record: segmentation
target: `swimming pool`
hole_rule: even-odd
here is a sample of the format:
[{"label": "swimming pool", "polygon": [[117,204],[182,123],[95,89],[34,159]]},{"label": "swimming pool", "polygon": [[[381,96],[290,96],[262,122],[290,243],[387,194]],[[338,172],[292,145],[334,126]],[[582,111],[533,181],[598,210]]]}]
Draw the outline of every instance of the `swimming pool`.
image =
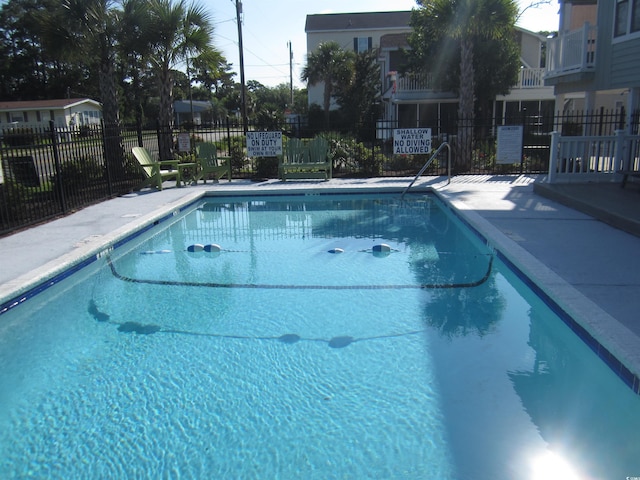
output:
[{"label": "swimming pool", "polygon": [[638,430],[640,419],[640,400],[502,260],[497,254],[434,197],[417,195],[402,203],[397,194],[372,197],[350,195],[207,199],[115,249],[102,252],[100,259],[0,317],[0,405],[0,476],[63,478],[116,477],[263,478],[530,478],[562,459],[581,475],[596,478],[620,478],[640,472]]}]

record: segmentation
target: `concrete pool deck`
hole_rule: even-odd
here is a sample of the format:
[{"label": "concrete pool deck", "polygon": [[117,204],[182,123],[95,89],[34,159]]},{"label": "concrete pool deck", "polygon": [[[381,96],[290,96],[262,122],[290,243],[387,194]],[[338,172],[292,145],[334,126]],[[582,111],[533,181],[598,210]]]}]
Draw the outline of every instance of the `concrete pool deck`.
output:
[{"label": "concrete pool deck", "polygon": [[[613,227],[591,216],[545,197],[562,198],[540,188],[542,176],[457,176],[448,185],[442,177],[422,177],[413,188],[417,189],[431,187],[454,206],[468,222],[478,230],[517,267],[527,274],[540,288],[631,370],[636,376],[640,376],[640,237]],[[4,304],[80,261],[90,257],[142,225],[147,225],[207,192],[217,195],[232,193],[264,194],[284,190],[295,193],[321,189],[341,190],[402,189],[410,182],[407,178],[336,179],[325,182],[283,182],[276,180],[261,182],[237,181],[178,188],[166,188],[161,192],[146,190],[116,198],[88,207],[73,214],[0,239],[0,304]],[[606,198],[599,201],[604,207],[604,222],[616,215],[610,211],[620,205],[623,215],[640,226],[639,192],[627,188],[621,195],[619,186],[615,185],[616,190],[606,197],[624,195],[624,199],[615,198],[608,208]],[[596,201],[598,196],[592,193],[586,196]],[[585,209],[593,215],[601,214]]]}]

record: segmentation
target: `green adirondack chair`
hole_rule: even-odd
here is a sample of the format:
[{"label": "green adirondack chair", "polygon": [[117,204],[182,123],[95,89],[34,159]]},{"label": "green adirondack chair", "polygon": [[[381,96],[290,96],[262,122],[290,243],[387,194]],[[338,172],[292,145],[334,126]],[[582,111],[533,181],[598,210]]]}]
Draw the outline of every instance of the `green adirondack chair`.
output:
[{"label": "green adirondack chair", "polygon": [[[328,157],[329,151],[329,145],[328,141],[324,138],[320,137],[315,137],[310,141],[308,145],[309,155],[309,163],[316,163],[325,164],[329,161]],[[329,179],[331,176],[329,172]]]},{"label": "green adirondack chair", "polygon": [[143,147],[133,147],[132,152],[133,156],[138,162],[145,177],[144,181],[137,189],[141,189],[147,186],[155,186],[158,190],[162,190],[162,183],[166,180],[175,178],[177,187],[181,187],[181,174],[178,160],[155,161],[147,149]]},{"label": "green adirondack chair", "polygon": [[197,172],[194,181],[202,179],[204,184],[211,176],[216,182],[226,176],[231,182],[231,163],[230,158],[224,157],[218,157],[215,144],[210,142],[200,142],[196,144],[196,154],[198,166]]},{"label": "green adirondack chair", "polygon": [[308,154],[308,150],[304,144],[303,141],[297,138],[289,138],[286,148],[286,163],[291,164],[301,164],[309,162]]}]

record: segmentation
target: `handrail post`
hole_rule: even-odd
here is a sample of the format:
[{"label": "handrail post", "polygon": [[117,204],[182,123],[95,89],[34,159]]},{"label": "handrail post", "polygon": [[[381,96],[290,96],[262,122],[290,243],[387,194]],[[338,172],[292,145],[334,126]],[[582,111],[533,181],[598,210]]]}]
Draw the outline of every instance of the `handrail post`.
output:
[{"label": "handrail post", "polygon": [[437,156],[444,147],[448,147],[448,179],[447,186],[450,182],[451,172],[451,150],[448,142],[443,142],[427,161],[407,187],[403,191],[401,195],[401,199],[403,199],[405,194],[415,182],[429,166]]},{"label": "handrail post", "polygon": [[549,164],[548,183],[554,183],[555,181],[557,169],[558,152],[558,148],[560,139],[560,132],[554,130],[551,134],[551,140],[549,158]]},{"label": "handrail post", "polygon": [[451,149],[450,145],[446,142],[445,143],[447,146],[448,153],[448,157],[447,161],[448,165],[447,171],[448,175],[447,185],[451,184],[450,183],[451,177],[451,169],[452,171],[451,162]]}]

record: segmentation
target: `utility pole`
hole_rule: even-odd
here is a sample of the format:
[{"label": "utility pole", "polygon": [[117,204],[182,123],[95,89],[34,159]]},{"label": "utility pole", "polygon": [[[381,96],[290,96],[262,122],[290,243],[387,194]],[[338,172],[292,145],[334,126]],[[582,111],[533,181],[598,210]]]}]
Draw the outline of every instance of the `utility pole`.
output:
[{"label": "utility pole", "polygon": [[242,10],[242,4],[240,0],[236,0],[236,9],[237,19],[239,55],[241,88],[241,100],[242,120],[245,135],[248,129],[247,121],[246,102],[246,92],[245,83],[244,64],[242,30],[242,22],[241,18]]},{"label": "utility pole", "polygon": [[293,112],[294,97],[293,92],[293,61],[292,44],[290,40],[288,43],[289,48],[290,64],[290,108]]}]

